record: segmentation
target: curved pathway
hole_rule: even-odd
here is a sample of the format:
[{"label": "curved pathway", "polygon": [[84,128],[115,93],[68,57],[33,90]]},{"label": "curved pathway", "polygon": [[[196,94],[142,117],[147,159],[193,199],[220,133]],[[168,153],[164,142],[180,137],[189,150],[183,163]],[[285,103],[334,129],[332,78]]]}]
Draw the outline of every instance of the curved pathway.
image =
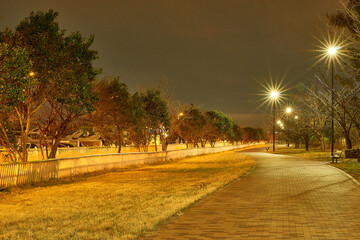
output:
[{"label": "curved pathway", "polygon": [[255,158],[257,166],[250,174],[234,182],[215,194],[201,201],[189,210],[182,216],[176,219],[157,231],[150,239],[264,239],[349,239],[360,240],[360,186],[343,172],[327,164],[290,156],[256,152],[252,153],[245,153]]}]

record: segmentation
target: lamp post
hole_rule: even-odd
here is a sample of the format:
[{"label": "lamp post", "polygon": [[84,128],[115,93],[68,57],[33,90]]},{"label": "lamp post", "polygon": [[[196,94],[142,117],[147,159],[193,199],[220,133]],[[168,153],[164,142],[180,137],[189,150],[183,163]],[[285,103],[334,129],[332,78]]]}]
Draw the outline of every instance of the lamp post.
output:
[{"label": "lamp post", "polygon": [[341,48],[339,47],[331,47],[328,49],[328,53],[331,63],[331,157],[333,157],[334,149],[334,58],[336,57],[337,49]]},{"label": "lamp post", "polygon": [[[177,116],[177,119],[180,120],[180,118],[184,116],[184,113],[183,112],[179,112]],[[178,140],[179,144],[181,144],[182,140],[180,136],[179,136]]]},{"label": "lamp post", "polygon": [[273,104],[273,152],[275,152],[275,134],[276,118],[276,101],[277,101],[280,94],[281,93],[275,90],[272,90],[270,94],[270,98]]},{"label": "lamp post", "polygon": [[263,97],[264,102],[260,105],[267,104],[270,108],[270,115],[273,114],[273,119],[269,119],[272,125],[272,132],[273,138],[272,136],[273,146],[273,153],[275,150],[275,137],[276,131],[275,133],[276,127],[276,110],[277,104],[281,103],[283,101],[284,95],[282,95],[284,91],[286,91],[282,85],[283,81],[284,81],[284,77],[280,79],[277,77],[275,80],[270,74],[270,78],[266,85],[261,84],[263,85],[265,91],[263,91],[264,98]]}]

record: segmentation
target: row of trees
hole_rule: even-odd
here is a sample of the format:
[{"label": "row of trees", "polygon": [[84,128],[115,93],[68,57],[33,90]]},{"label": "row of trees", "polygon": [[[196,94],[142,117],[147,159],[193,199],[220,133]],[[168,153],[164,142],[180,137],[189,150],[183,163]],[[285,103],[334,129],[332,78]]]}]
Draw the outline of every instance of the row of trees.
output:
[{"label": "row of trees", "polygon": [[[339,36],[329,43],[338,50],[337,54],[332,56],[328,56],[328,67],[325,74],[317,73],[305,89],[294,97],[295,111],[292,115],[282,117],[285,124],[284,130],[278,128],[286,140],[294,142],[298,146],[299,141],[303,141],[307,150],[311,141],[319,142],[322,150],[325,150],[326,144],[331,141],[331,128],[332,108],[335,122],[335,139],[340,148],[342,138],[348,150],[353,148],[354,143],[359,144],[357,140],[360,135],[360,100],[359,96],[360,92],[360,64],[359,60],[360,46],[360,0],[349,1],[344,10],[332,15],[328,15],[329,30],[335,36]],[[334,85],[332,88],[331,79],[331,64],[334,64],[335,73],[334,78]],[[297,118],[293,118],[296,114]]]},{"label": "row of trees", "polygon": [[222,112],[218,111],[208,111],[204,112],[198,107],[192,104],[182,106],[177,104],[173,104],[170,99],[164,98],[159,90],[151,90],[142,91],[131,94],[125,84],[120,82],[118,78],[105,78],[95,84],[95,91],[99,99],[95,106],[95,110],[91,116],[90,122],[97,132],[99,132],[105,141],[109,143],[114,143],[119,147],[117,152],[121,152],[121,146],[128,142],[132,143],[142,151],[147,151],[150,142],[154,142],[156,151],[158,150],[157,141],[160,140],[162,150],[166,150],[169,143],[173,143],[177,141],[182,142],[195,147],[203,147],[208,143],[213,147],[217,141],[239,142],[244,140],[248,142],[264,140],[266,137],[263,130],[250,128],[241,129],[231,118]]},{"label": "row of trees", "polygon": [[[12,161],[27,161],[29,135],[36,129],[40,135],[39,141],[44,158],[54,158],[62,138],[81,127],[88,126],[101,134],[103,140],[109,144],[116,144],[121,152],[121,146],[132,141],[141,151],[146,151],[151,140],[160,139],[162,149],[166,150],[168,144],[178,139],[186,143],[196,146],[204,146],[208,141],[213,147],[216,141],[221,141],[237,142],[243,140],[243,131],[224,113],[216,111],[202,112],[198,107],[191,105],[174,107],[168,98],[164,98],[159,90],[150,89],[131,94],[125,84],[120,82],[118,78],[105,78],[97,83],[96,76],[102,71],[93,66],[94,61],[98,58],[97,52],[91,49],[95,37],[84,38],[79,32],[68,33],[55,21],[59,13],[51,11],[32,13],[26,18],[13,30],[6,29],[0,33],[0,145],[4,147]],[[248,141],[261,139],[259,134],[249,132],[245,137]]]}]

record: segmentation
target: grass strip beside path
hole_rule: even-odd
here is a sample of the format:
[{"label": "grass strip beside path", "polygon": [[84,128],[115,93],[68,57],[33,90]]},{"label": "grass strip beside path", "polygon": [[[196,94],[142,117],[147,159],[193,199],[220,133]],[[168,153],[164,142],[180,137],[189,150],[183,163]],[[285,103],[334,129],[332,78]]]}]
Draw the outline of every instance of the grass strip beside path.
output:
[{"label": "grass strip beside path", "polygon": [[345,159],[344,156],[345,154],[343,153],[341,158],[338,161],[338,163],[331,163],[330,153],[329,151],[325,152],[321,152],[320,150],[316,149],[309,149],[311,150],[307,151],[304,149],[296,149],[292,147],[285,147],[283,148],[278,148],[275,153],[284,154],[296,155],[297,156],[307,158],[318,161],[325,161],[330,162],[331,165],[340,169],[349,174],[359,181],[360,181],[360,163],[356,161],[358,160],[356,159]]},{"label": "grass strip beside path", "polygon": [[245,174],[254,166],[255,162],[248,156],[242,155],[233,151],[187,158],[160,165],[147,166],[123,172],[116,171],[94,176],[87,177],[79,181],[66,184],[28,188],[16,188],[7,193],[0,193],[0,239],[134,239],[156,228],[159,223],[176,214],[181,216],[181,210],[210,193]]},{"label": "grass strip beside path", "polygon": [[301,148],[287,147],[278,147],[275,152],[275,153],[282,154],[286,154],[295,155],[301,157],[307,158],[318,161],[330,161],[330,153],[328,152],[323,152],[317,149],[309,149],[309,151],[305,151],[307,150]]}]

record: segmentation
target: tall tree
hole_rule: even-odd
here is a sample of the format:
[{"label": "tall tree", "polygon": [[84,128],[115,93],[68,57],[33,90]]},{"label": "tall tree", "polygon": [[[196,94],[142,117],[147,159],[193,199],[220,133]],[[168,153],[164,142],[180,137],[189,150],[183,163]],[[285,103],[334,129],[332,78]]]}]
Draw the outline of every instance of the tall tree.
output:
[{"label": "tall tree", "polygon": [[222,141],[226,140],[231,142],[234,141],[235,136],[234,131],[234,125],[235,125],[232,119],[224,113],[220,111],[209,111],[205,113],[211,120],[218,130],[222,137]]},{"label": "tall tree", "polygon": [[65,29],[60,29],[59,24],[55,21],[59,14],[51,10],[47,12],[33,12],[18,25],[14,34],[14,38],[18,40],[25,47],[29,50],[31,59],[34,63],[33,70],[41,83],[41,87],[38,93],[43,95],[47,102],[43,107],[47,108],[51,108],[51,111],[41,111],[47,115],[36,115],[36,126],[44,135],[52,137],[50,143],[46,143],[45,148],[50,144],[51,148],[48,158],[54,158],[61,139],[66,134],[69,127],[75,120],[83,116],[93,110],[93,105],[95,101],[95,97],[92,92],[92,88],[95,78],[99,71],[93,67],[93,61],[97,59],[97,52],[91,49],[95,37],[90,35],[89,39],[84,39],[78,31],[65,36]]},{"label": "tall tree", "polygon": [[199,143],[203,146],[205,145],[204,141],[205,141],[204,135],[205,131],[205,127],[207,123],[205,115],[201,112],[199,108],[192,104],[186,106],[183,112],[183,116],[179,117],[176,123],[175,127],[176,131],[181,138],[181,139],[185,140],[187,145],[192,144],[197,147],[200,147]]},{"label": "tall tree", "polygon": [[29,56],[27,49],[5,43],[1,43],[0,46],[0,144],[4,146],[12,161],[20,160],[21,161],[27,161],[27,152],[28,134],[30,130],[31,119],[41,105],[41,101],[35,93],[39,85],[38,79],[30,74],[33,66],[33,64]]},{"label": "tall tree", "polygon": [[119,78],[109,79],[111,78],[104,78],[96,84],[95,91],[99,99],[96,105],[96,111],[93,113],[92,118],[95,128],[106,141],[113,142],[118,146],[118,153],[121,153],[121,147],[123,144],[124,132],[129,130],[130,127],[133,122],[132,108],[130,94],[126,85],[120,82]]},{"label": "tall tree", "polygon": [[233,130],[234,128],[234,137],[235,135],[234,141],[237,143],[242,141],[244,137],[244,134],[241,128],[241,127],[236,124],[235,123]]},{"label": "tall tree", "polygon": [[170,120],[168,110],[168,106],[166,102],[162,99],[161,94],[159,90],[148,90],[144,93],[141,93],[141,97],[144,104],[144,108],[146,112],[147,120],[147,126],[153,137],[155,145],[155,151],[157,151],[157,137],[159,136],[162,141],[166,141],[167,133],[170,124]]},{"label": "tall tree", "polygon": [[259,133],[257,130],[257,129],[250,127],[245,127],[244,129],[243,127],[244,137],[244,141],[247,142],[255,142],[259,141],[260,138]]},{"label": "tall tree", "polygon": [[142,99],[142,98],[138,92],[137,92],[131,96],[131,102],[133,111],[132,112],[133,122],[130,129],[130,138],[131,140],[139,150],[141,152],[147,152],[148,150],[148,146],[151,139],[151,133],[148,128],[147,125],[147,113],[145,109],[145,105]]}]

